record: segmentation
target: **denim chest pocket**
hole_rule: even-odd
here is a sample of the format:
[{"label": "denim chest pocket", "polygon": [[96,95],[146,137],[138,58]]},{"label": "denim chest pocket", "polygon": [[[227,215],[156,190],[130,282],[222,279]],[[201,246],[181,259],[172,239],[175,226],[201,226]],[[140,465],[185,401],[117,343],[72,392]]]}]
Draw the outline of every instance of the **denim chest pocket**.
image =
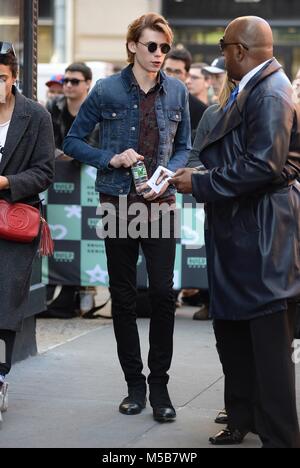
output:
[{"label": "denim chest pocket", "polygon": [[107,109],[103,110],[101,114],[102,118],[103,140],[107,142],[107,143],[117,141],[115,140],[119,138],[124,134],[127,118],[128,113],[126,109],[122,110]]},{"label": "denim chest pocket", "polygon": [[182,119],[182,112],[179,110],[169,110],[168,113],[168,118],[170,133],[173,138],[175,136],[178,126]]}]

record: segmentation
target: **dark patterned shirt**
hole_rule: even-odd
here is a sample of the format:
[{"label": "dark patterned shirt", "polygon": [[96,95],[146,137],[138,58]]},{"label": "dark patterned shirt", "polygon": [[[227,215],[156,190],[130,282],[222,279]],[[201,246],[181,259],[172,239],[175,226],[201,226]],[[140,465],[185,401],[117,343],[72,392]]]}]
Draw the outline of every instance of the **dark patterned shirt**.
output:
[{"label": "dark patterned shirt", "polygon": [[159,84],[158,84],[146,94],[143,90],[139,89],[140,103],[140,117],[139,140],[137,153],[145,157],[144,161],[149,179],[152,177],[158,165],[159,133],[155,109],[155,102],[159,89]]}]

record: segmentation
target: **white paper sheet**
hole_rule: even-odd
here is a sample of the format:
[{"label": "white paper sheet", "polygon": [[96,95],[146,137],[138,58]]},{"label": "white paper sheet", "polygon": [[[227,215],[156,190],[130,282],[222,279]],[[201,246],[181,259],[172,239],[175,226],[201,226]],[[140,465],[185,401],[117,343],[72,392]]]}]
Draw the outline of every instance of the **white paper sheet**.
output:
[{"label": "white paper sheet", "polygon": [[[147,185],[158,194],[167,181],[171,179],[175,174],[175,173],[162,166],[159,166],[151,178],[151,179],[148,180]],[[165,177],[163,179],[159,184],[158,181],[162,175]]]}]

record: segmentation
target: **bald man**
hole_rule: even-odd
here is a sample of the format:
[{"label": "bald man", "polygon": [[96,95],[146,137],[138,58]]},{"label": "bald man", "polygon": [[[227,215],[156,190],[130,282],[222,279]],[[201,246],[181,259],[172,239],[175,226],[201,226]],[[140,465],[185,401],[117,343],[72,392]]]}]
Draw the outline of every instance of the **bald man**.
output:
[{"label": "bald man", "polygon": [[199,149],[199,158],[207,170],[198,173],[188,169],[179,170],[171,181],[181,193],[192,193],[198,202],[206,203],[208,212],[207,251],[211,297],[210,310],[215,322],[215,331],[225,373],[225,398],[229,421],[228,428],[209,440],[215,445],[240,443],[247,431],[257,432],[265,448],[300,448],[299,428],[296,408],[295,371],[291,356],[295,317],[295,298],[300,295],[300,186],[297,180],[300,173],[300,111],[293,102],[293,88],[273,54],[273,40],[271,28],[266,21],[257,17],[239,17],[229,24],[220,43],[230,79],[239,81],[239,87],[234,90],[216,126],[205,136]]}]

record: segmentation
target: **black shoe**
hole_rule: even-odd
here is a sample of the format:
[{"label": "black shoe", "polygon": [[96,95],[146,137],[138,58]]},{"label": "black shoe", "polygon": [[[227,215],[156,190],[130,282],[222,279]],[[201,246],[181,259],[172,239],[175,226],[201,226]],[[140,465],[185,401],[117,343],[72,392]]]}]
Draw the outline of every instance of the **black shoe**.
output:
[{"label": "black shoe", "polygon": [[228,416],[225,408],[224,410],[220,411],[217,416],[214,422],[217,424],[227,425],[228,423]]},{"label": "black shoe", "polygon": [[146,406],[146,388],[144,387],[142,388],[128,388],[129,394],[122,402],[119,407],[120,413],[127,415],[136,415],[141,413]]},{"label": "black shoe", "polygon": [[168,406],[162,407],[153,407],[153,417],[155,421],[160,422],[172,422],[176,420],[176,412],[172,405]]},{"label": "black shoe", "polygon": [[169,396],[168,390],[166,385],[154,384],[150,385],[150,402],[153,409],[153,417],[155,421],[162,422],[173,422],[176,418],[176,412],[173,406]]},{"label": "black shoe", "polygon": [[227,428],[227,429],[221,431],[213,437],[209,438],[209,442],[214,445],[238,445],[242,443],[244,439],[248,432],[248,431],[231,430]]}]

